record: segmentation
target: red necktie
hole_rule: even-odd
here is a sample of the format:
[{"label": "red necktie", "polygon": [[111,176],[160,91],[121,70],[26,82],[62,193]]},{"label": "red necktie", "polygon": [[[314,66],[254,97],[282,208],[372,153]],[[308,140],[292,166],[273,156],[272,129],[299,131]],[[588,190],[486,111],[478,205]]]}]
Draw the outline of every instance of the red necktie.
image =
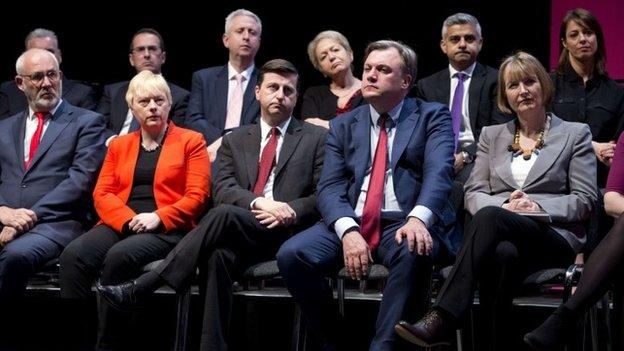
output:
[{"label": "red necktie", "polygon": [[262,152],[259,164],[258,175],[257,180],[254,186],[253,192],[258,196],[263,196],[264,190],[270,174],[270,172],[273,167],[275,163],[275,159],[278,139],[280,132],[276,127],[273,127],[270,132],[270,137]]},{"label": "red necktie", "polygon": [[384,191],[387,156],[387,142],[388,138],[385,125],[388,114],[382,114],[379,119],[380,125],[380,131],[370,174],[369,183],[362,215],[361,224],[361,232],[363,237],[367,242],[371,251],[375,250],[379,243],[381,234],[381,211]]},{"label": "red necktie", "polygon": [[24,163],[25,169],[28,169],[35,155],[37,149],[39,145],[43,130],[45,114],[41,112],[34,112],[37,119],[37,127],[31,138],[29,152],[29,156],[28,161]]}]

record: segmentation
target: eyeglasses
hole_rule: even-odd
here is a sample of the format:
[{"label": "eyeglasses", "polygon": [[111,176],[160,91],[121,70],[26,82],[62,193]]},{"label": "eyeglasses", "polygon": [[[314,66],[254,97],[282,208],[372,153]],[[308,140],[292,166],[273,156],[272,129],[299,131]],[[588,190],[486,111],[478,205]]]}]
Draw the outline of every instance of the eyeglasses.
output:
[{"label": "eyeglasses", "polygon": [[141,54],[147,50],[149,54],[153,54],[158,52],[160,49],[160,47],[156,46],[140,46],[132,49],[131,52],[134,54]]},{"label": "eyeglasses", "polygon": [[27,78],[33,83],[36,85],[42,84],[46,76],[51,82],[55,82],[59,80],[61,76],[61,71],[54,70],[50,70],[46,72],[36,72],[29,75],[27,74],[20,74],[18,75],[24,78]]}]

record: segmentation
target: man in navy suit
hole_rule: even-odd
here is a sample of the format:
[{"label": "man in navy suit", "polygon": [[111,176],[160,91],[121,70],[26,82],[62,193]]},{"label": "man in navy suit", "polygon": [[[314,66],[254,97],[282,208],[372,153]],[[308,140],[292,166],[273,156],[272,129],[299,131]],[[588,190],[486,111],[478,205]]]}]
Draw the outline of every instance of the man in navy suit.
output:
[{"label": "man in navy suit", "polygon": [[[104,142],[105,122],[101,115],[73,106],[61,99],[62,93],[61,73],[55,56],[46,50],[30,49],[19,57],[16,65],[17,73],[15,82],[28,99],[28,110],[0,121],[0,246],[0,309],[2,313],[0,333],[10,335],[15,326],[13,317],[10,313],[25,290],[28,276],[52,259],[58,256],[68,243],[83,232],[83,224],[87,223],[88,200],[105,152]],[[0,337],[0,343],[5,342],[6,338]]]},{"label": "man in navy suit", "polygon": [[229,60],[226,65],[207,68],[198,71],[193,74],[190,100],[188,111],[188,127],[202,133],[207,141],[210,160],[214,161],[217,151],[221,144],[222,136],[238,126],[257,123],[260,115],[260,106],[254,95],[258,72],[254,64],[254,60],[260,45],[262,26],[260,18],[252,12],[244,9],[238,9],[229,14],[225,21],[225,32],[222,37],[223,43],[229,52]]},{"label": "man in navy suit", "polygon": [[480,24],[473,15],[462,13],[456,13],[445,20],[442,27],[442,38],[440,42],[441,51],[448,57],[448,67],[430,76],[421,79],[417,84],[417,96],[427,101],[439,102],[448,106],[452,113],[453,118],[457,118],[456,133],[457,142],[454,166],[457,181],[465,183],[472,169],[476,151],[476,147],[482,127],[507,122],[512,118],[502,113],[496,106],[496,92],[498,70],[482,64],[476,61],[483,44]]},{"label": "man in navy suit", "polygon": [[[106,140],[107,146],[114,136],[126,134],[140,128],[128,107],[125,97],[129,86],[129,80],[105,85],[103,95],[97,110],[105,116],[110,133],[114,134]],[[129,62],[135,68],[137,73],[145,70],[149,70],[156,74],[161,74],[161,70],[166,58],[166,53],[163,39],[159,32],[151,28],[142,28],[134,34],[130,45]],[[169,118],[178,126],[186,126],[185,118],[189,99],[188,91],[172,83],[168,82],[173,99]]]},{"label": "man in navy suit", "polygon": [[394,324],[401,318],[407,302],[429,287],[415,283],[431,270],[433,256],[442,248],[451,245],[444,234],[454,222],[454,215],[447,198],[452,187],[453,163],[453,133],[449,111],[443,105],[406,97],[416,75],[416,55],[411,48],[399,42],[385,40],[372,43],[366,48],[362,87],[363,97],[370,103],[331,121],[326,146],[324,166],[318,186],[318,204],[323,221],[285,242],[277,255],[279,267],[287,287],[306,315],[311,329],[321,336],[325,350],[334,350],[339,343],[338,333],[343,328],[335,325],[335,311],[332,307],[332,291],[323,277],[336,273],[343,263],[352,279],[362,279],[372,261],[384,264],[389,270],[389,276],[379,311],[374,338],[370,350],[392,350],[395,346]]},{"label": "man in navy suit", "polygon": [[[62,80],[63,92],[62,99],[75,106],[91,110],[96,109],[97,101],[96,94],[94,89],[88,85],[68,79],[63,75]],[[28,107],[28,103],[23,93],[17,86],[14,80],[10,80],[2,83],[0,86],[0,120],[11,116],[19,112],[25,111]],[[37,28],[29,33],[25,40],[25,44],[26,50],[36,48],[47,50],[54,54],[60,66],[62,60],[62,56],[57,37],[53,31],[41,28]]]}]

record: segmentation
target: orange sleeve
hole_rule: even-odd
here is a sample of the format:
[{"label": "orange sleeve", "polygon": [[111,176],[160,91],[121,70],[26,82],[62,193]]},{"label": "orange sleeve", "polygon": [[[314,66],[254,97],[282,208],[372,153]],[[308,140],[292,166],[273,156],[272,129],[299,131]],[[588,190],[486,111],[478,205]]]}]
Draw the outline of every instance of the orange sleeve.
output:
[{"label": "orange sleeve", "polygon": [[186,179],[184,192],[181,198],[175,202],[169,205],[161,207],[156,211],[166,229],[167,232],[178,229],[185,229],[189,230],[193,227],[196,220],[203,212],[207,201],[210,195],[210,163],[205,142],[202,135],[198,133],[189,133],[189,139],[185,144],[185,149],[184,151],[186,168]]},{"label": "orange sleeve", "polygon": [[[127,174],[116,175],[115,173],[118,168],[118,162],[124,162],[124,160],[120,160],[118,153],[127,145],[118,142],[114,139],[110,144],[93,193],[95,208],[102,222],[117,231],[121,233],[123,225],[137,214],[130,208],[126,204],[119,196],[124,189],[120,189],[120,185],[117,176],[127,176]],[[129,188],[124,190],[129,192]]]}]

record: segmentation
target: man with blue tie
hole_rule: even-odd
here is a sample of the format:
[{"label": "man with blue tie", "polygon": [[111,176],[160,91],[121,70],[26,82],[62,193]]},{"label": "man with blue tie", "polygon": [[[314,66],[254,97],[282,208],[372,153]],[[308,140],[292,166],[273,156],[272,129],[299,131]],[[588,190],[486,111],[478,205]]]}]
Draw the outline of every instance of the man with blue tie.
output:
[{"label": "man with blue tie", "polygon": [[66,245],[83,232],[83,226],[88,223],[88,200],[105,153],[104,141],[105,123],[101,115],[91,111],[73,106],[62,99],[62,77],[57,60],[53,54],[43,49],[29,49],[17,59],[15,82],[28,101],[28,109],[0,122],[0,312],[0,350],[21,330],[28,330],[16,322],[18,302],[24,293],[29,275],[60,254]]},{"label": "man with blue tie", "polygon": [[333,350],[344,343],[338,337],[335,315],[332,305],[332,291],[323,277],[336,273],[343,263],[352,279],[362,279],[373,260],[389,268],[389,276],[377,319],[375,335],[370,346],[371,350],[391,350],[395,348],[394,323],[400,319],[410,298],[428,287],[415,284],[423,274],[430,273],[433,255],[450,244],[444,233],[454,224],[454,215],[448,200],[452,185],[454,141],[450,113],[443,105],[406,97],[416,76],[416,55],[411,48],[399,42],[385,40],[372,43],[366,48],[361,94],[371,104],[356,109],[331,122],[326,146],[324,166],[318,188],[318,205],[324,221],[286,241],[277,254],[278,264],[287,287],[304,312],[312,330],[320,336],[325,350]]},{"label": "man with blue tie", "polygon": [[191,92],[188,111],[188,127],[203,134],[208,145],[208,150],[211,162],[215,159],[218,150],[221,144],[223,136],[239,126],[257,123],[260,116],[260,106],[254,95],[254,88],[257,82],[258,70],[255,66],[254,60],[260,46],[262,27],[261,19],[252,12],[245,9],[239,9],[230,13],[225,20],[225,31],[222,37],[223,44],[228,50],[228,64],[221,66],[217,66],[199,70],[193,74]]}]

